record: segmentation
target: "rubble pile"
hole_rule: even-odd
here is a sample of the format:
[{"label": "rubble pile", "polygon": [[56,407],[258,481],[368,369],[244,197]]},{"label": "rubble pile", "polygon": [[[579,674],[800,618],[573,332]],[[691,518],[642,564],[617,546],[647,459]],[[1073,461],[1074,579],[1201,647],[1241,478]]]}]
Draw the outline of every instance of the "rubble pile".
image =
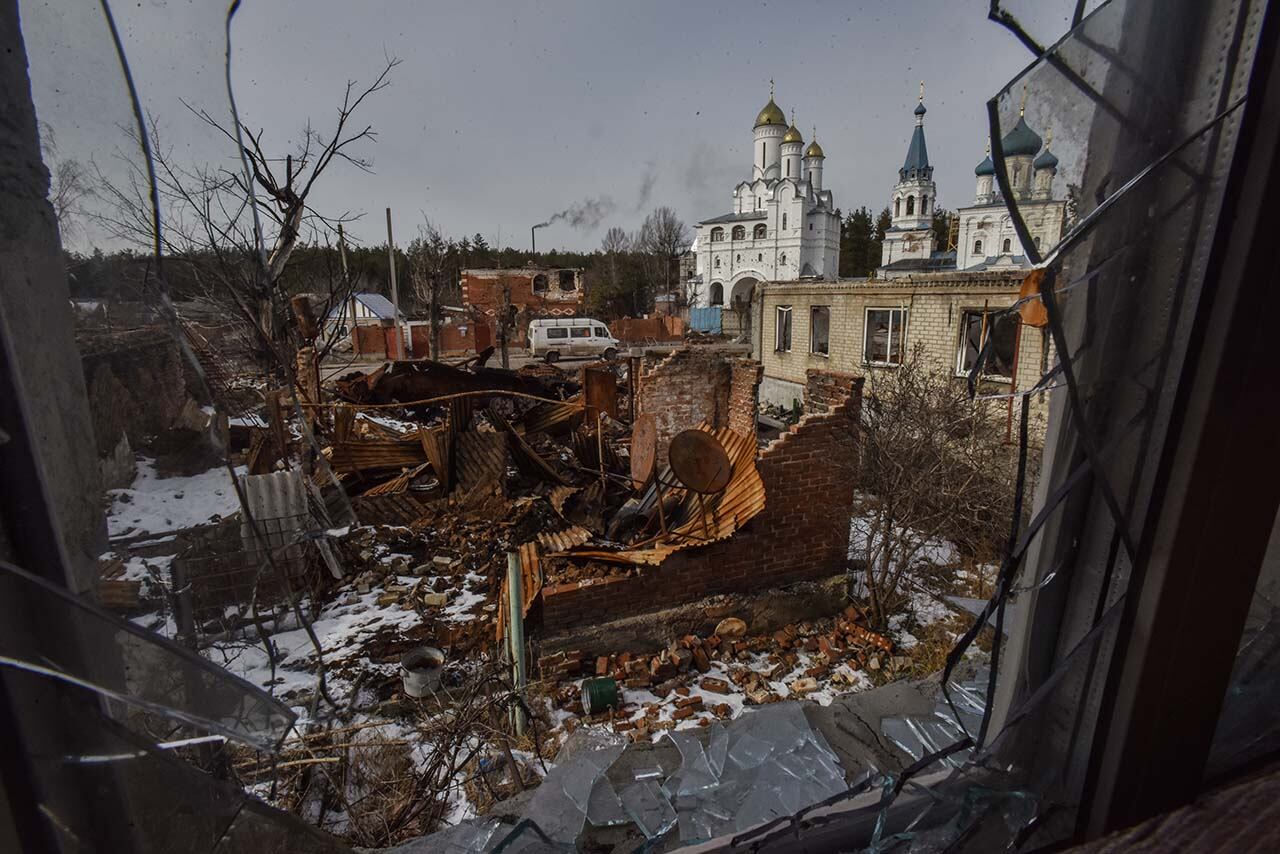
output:
[{"label": "rubble pile", "polygon": [[[682,726],[704,726],[734,717],[742,708],[865,686],[911,670],[911,657],[896,654],[889,638],[868,629],[861,611],[851,605],[834,617],[788,625],[771,632],[749,635],[745,622],[733,616],[722,620],[709,636],[684,635],[656,653],[621,652],[594,656],[580,650],[558,652],[540,657],[538,664],[541,677],[549,684],[556,706],[566,713],[565,725],[570,731],[582,723],[606,725],[639,741]],[[582,679],[611,677],[620,688],[621,702],[616,708],[588,716],[581,700]]]}]

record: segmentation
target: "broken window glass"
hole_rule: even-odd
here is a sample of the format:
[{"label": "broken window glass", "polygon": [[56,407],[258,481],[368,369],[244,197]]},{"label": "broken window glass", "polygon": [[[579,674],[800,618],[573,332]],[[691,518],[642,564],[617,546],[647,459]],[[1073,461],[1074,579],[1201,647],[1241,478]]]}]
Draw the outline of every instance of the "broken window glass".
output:
[{"label": "broken window glass", "polygon": [[775,351],[788,353],[791,349],[791,333],[792,311],[791,306],[778,306],[775,313],[776,320],[775,327]]},{"label": "broken window glass", "polygon": [[864,361],[869,364],[890,366],[901,365],[904,357],[906,309],[868,309],[865,314],[866,319],[864,335]]},{"label": "broken window glass", "polygon": [[811,335],[810,352],[817,354],[829,355],[830,306],[812,306],[810,314],[810,331]]},{"label": "broken window glass", "polygon": [[963,311],[961,317],[961,341],[957,361],[957,375],[969,375],[984,347],[989,345],[989,352],[983,363],[982,376],[1012,379],[1020,325],[1019,316],[1006,312],[974,311]]}]

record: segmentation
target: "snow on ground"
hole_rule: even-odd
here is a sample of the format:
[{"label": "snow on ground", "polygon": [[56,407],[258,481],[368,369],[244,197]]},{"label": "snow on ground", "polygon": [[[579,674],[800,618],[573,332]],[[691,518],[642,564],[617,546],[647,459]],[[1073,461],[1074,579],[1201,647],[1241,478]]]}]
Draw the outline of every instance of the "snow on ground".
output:
[{"label": "snow on ground", "polygon": [[[109,490],[107,494],[111,501],[107,514],[108,534],[112,538],[170,531],[199,525],[226,516],[239,509],[235,488],[225,468],[217,467],[196,475],[164,477],[159,474],[153,459],[138,455],[136,480],[127,488]],[[244,473],[243,466],[236,472]]]}]

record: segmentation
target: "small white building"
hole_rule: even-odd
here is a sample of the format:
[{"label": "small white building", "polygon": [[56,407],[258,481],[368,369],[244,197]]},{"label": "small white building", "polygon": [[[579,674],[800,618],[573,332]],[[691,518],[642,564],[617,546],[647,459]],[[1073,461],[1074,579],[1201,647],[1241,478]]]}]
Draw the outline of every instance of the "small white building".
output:
[{"label": "small white building", "polygon": [[753,124],[753,162],[751,178],[734,187],[730,212],[698,222],[694,232],[695,273],[686,281],[688,304],[694,308],[750,304],[757,284],[766,281],[834,280],[838,271],[841,215],[822,179],[825,154],[815,137],[807,147],[793,120],[790,126],[771,96]]}]

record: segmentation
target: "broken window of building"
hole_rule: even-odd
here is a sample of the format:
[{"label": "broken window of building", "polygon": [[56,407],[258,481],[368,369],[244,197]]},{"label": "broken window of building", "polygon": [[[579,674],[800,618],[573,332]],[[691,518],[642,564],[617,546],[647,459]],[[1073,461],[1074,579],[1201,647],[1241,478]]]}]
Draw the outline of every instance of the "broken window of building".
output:
[{"label": "broken window of building", "polygon": [[828,355],[829,349],[830,306],[812,306],[810,314],[810,352],[815,354]]},{"label": "broken window of building", "polygon": [[576,275],[574,271],[570,270],[563,270],[558,273],[559,290],[567,292],[575,290],[576,286]]},{"label": "broken window of building", "polygon": [[538,273],[533,278],[532,285],[534,292],[545,292],[548,288],[548,277],[544,274]]},{"label": "broken window of building", "polygon": [[865,313],[864,342],[864,362],[871,365],[886,366],[896,366],[902,364],[905,351],[905,326],[907,313],[905,309],[867,309]]},{"label": "broken window of building", "polygon": [[978,310],[966,310],[961,313],[959,346],[957,354],[956,375],[969,375],[983,347],[990,344],[989,354],[983,363],[983,376],[1007,379],[1012,378],[1015,366],[1020,329],[1019,317],[1012,313]]},{"label": "broken window of building", "polygon": [[788,306],[780,306],[776,308],[775,323],[775,350],[781,352],[789,352],[791,348],[791,334],[792,308]]},{"label": "broken window of building", "polygon": [[[716,282],[710,286],[709,300],[709,304],[715,306],[723,305],[724,299],[724,288],[722,283]],[[717,259],[716,265],[718,268],[719,264]]]}]

